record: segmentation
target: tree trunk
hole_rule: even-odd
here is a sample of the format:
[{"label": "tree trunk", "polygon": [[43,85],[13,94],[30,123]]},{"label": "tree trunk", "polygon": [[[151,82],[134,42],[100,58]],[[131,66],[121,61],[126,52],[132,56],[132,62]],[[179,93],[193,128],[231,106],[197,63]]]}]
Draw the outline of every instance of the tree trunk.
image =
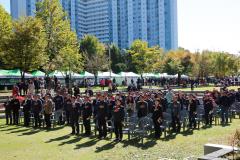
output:
[{"label": "tree trunk", "polygon": [[21,75],[21,81],[24,82],[25,80],[25,71],[20,71]]},{"label": "tree trunk", "polygon": [[178,72],[178,79],[177,80],[178,86],[180,86],[181,76],[180,72],[179,74]]}]

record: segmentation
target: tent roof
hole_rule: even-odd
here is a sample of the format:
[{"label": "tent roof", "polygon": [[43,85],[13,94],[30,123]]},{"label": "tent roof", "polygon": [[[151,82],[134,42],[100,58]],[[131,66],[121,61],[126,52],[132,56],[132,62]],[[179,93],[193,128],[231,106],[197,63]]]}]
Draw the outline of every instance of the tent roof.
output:
[{"label": "tent roof", "polygon": [[142,76],[145,77],[155,77],[155,74],[153,73],[143,73]]},{"label": "tent roof", "polygon": [[139,77],[141,76],[133,72],[121,72],[118,74],[122,77]]},{"label": "tent roof", "polygon": [[[21,77],[21,73],[19,69],[15,69],[13,70],[0,70],[0,76],[3,77],[12,78],[10,77],[16,78],[20,78]],[[25,78],[32,78],[33,76],[31,74],[27,73],[25,73]]]},{"label": "tent roof", "polygon": [[90,73],[86,71],[84,71],[79,74],[84,78],[94,78],[94,74]]},{"label": "tent roof", "polygon": [[[98,72],[98,78],[109,78],[110,76],[110,72]],[[119,77],[121,76],[116,74],[112,72],[111,72],[111,77]]]},{"label": "tent roof", "polygon": [[32,74],[34,77],[45,77],[45,73],[41,71],[37,70],[35,71],[33,71]]}]

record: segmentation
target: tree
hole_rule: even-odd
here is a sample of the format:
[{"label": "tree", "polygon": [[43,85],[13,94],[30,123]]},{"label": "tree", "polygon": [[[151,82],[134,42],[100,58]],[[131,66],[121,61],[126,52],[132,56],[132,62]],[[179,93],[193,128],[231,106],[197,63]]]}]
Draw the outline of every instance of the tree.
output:
[{"label": "tree", "polygon": [[189,74],[192,70],[193,64],[192,59],[192,55],[189,51],[179,48],[181,49],[179,49],[175,51],[169,51],[166,56],[165,60],[165,64],[164,69],[168,74],[171,68],[171,71],[176,73],[177,75],[178,73],[178,85],[180,85],[180,81],[182,73],[183,74]]},{"label": "tree", "polygon": [[[44,28],[46,35],[47,44],[45,48],[45,51],[49,58],[49,61],[45,64],[43,69],[45,70],[47,74],[55,70],[65,70],[66,68],[66,64],[67,64],[71,63],[73,67],[69,68],[70,69],[74,68],[79,67],[79,70],[82,70],[82,60],[81,55],[78,55],[79,46],[76,33],[72,31],[71,30],[70,23],[68,19],[67,20],[67,15],[63,10],[58,0],[42,0],[44,1],[38,3],[37,6],[36,18],[38,18],[42,20]],[[76,63],[72,63],[72,60],[77,57],[78,57],[75,62]],[[66,63],[62,65],[60,65],[62,63]]]},{"label": "tree", "polygon": [[95,36],[89,35],[85,35],[81,41],[80,42],[80,52],[83,56],[85,60],[85,70],[86,70],[94,74],[96,78],[98,71],[105,70],[109,67],[109,60],[106,55],[105,52],[105,47]]},{"label": "tree", "polygon": [[20,69],[21,73],[21,77],[23,81],[25,72],[34,70],[38,69],[48,60],[44,53],[45,45],[46,47],[45,35],[41,21],[37,19],[31,17],[27,17],[23,19],[21,19],[18,21],[14,22],[13,27],[13,32],[8,40],[7,39],[6,45],[9,49],[4,52],[3,59],[4,63],[9,67],[7,68],[16,68]]},{"label": "tree", "polygon": [[[125,71],[127,67],[124,63],[124,60],[120,50],[115,44],[112,44],[110,47],[111,63],[111,68],[114,73],[118,73],[122,71]],[[109,52],[108,54],[109,51],[107,49],[106,55],[108,56]]]},{"label": "tree", "polygon": [[85,54],[89,57],[91,57],[97,54],[103,54],[105,50],[105,48],[103,44],[99,42],[98,38],[92,35],[85,35],[80,42],[80,53]]},{"label": "tree", "polygon": [[131,49],[127,51],[131,54],[132,58],[132,61],[136,68],[137,72],[141,74],[143,73],[145,68],[149,65],[145,60],[145,54],[147,53],[148,49],[148,43],[140,40],[135,40],[132,44],[130,48]]},{"label": "tree", "polygon": [[12,24],[11,17],[4,9],[0,4],[0,52],[2,52],[7,49],[5,46],[6,41],[9,39],[12,32]]},{"label": "tree", "polygon": [[[145,70],[144,68],[144,72],[156,72],[160,73],[161,72],[163,68],[164,58],[165,55],[163,49],[158,46],[154,46],[154,47],[149,48],[146,53],[145,56],[145,63],[147,64]],[[150,64],[152,65],[149,65]]]},{"label": "tree", "polygon": [[[4,55],[4,53],[8,48],[8,46],[6,46],[6,43],[9,39],[12,32],[12,24],[11,17],[4,9],[0,4],[0,51],[1,57],[3,53]],[[3,62],[1,59],[0,65],[1,67],[5,67]]]}]

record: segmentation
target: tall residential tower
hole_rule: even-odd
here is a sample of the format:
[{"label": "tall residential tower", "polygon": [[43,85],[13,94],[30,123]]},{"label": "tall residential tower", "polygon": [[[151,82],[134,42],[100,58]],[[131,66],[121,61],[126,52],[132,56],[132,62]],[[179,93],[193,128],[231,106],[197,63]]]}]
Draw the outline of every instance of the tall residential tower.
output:
[{"label": "tall residential tower", "polygon": [[[150,46],[158,45],[166,50],[175,49],[178,47],[178,35],[177,12],[177,0],[59,0],[59,1],[63,8],[68,14],[72,29],[75,30],[80,39],[86,34],[94,35],[99,38],[100,41],[106,43],[114,43],[121,48],[128,48],[135,39],[140,39],[148,42]],[[13,18],[16,19],[22,16],[34,16],[36,8],[35,6],[36,2],[42,0],[11,0],[11,13]]]}]

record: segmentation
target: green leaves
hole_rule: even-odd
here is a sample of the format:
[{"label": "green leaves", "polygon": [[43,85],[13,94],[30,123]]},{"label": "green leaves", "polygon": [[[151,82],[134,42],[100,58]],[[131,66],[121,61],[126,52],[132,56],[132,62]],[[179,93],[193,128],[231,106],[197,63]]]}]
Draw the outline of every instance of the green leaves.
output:
[{"label": "green leaves", "polygon": [[[10,35],[10,38],[6,41],[6,45],[8,48],[4,53],[2,58],[3,58],[4,63],[9,67],[7,68],[17,68],[21,70],[21,72],[26,73],[24,72],[29,71],[39,69],[40,66],[44,65],[44,64],[48,59],[48,57],[44,54],[44,50],[46,46],[45,34],[43,31],[43,27],[41,21],[37,19],[30,17],[26,17],[14,22],[13,27],[13,31]],[[24,74],[23,77],[21,78],[24,78]]]},{"label": "green leaves", "polygon": [[81,71],[83,68],[83,63],[82,56],[78,53],[79,46],[76,33],[71,30],[70,23],[65,12],[63,10],[58,0],[45,0],[38,3],[37,6],[38,10],[36,13],[36,18],[40,19],[43,23],[44,28],[44,32],[47,34],[45,38],[47,42],[47,46],[45,48],[45,52],[49,58],[49,61],[44,65],[43,69],[48,73],[49,73],[55,70],[72,71],[72,70]]},{"label": "green leaves", "polygon": [[4,9],[0,4],[0,52],[5,50],[6,48],[5,43],[10,37],[12,30],[12,24],[11,17]]}]

